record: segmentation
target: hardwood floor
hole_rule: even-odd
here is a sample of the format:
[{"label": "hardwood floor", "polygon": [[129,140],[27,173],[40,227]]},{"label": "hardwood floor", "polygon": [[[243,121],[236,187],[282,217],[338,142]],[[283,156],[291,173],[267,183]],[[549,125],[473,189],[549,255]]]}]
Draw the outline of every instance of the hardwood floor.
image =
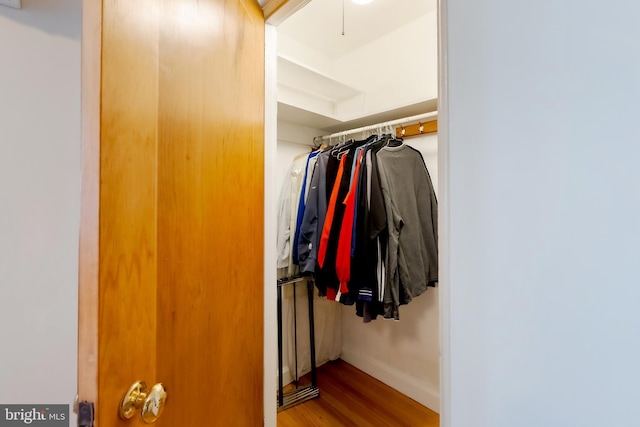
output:
[{"label": "hardwood floor", "polygon": [[[381,382],[343,361],[339,360],[334,362],[329,362],[318,368],[318,385],[320,389],[320,397],[303,403],[278,413],[278,427],[396,427],[439,427],[439,415]],[[300,380],[303,385],[310,382],[307,375]]]}]

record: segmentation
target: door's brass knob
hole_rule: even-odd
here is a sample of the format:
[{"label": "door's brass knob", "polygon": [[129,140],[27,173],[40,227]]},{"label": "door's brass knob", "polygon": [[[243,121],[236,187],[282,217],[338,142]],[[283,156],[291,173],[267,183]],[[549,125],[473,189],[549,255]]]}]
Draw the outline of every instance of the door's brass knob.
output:
[{"label": "door's brass knob", "polygon": [[136,381],[129,389],[122,398],[119,409],[119,414],[122,419],[126,420],[133,417],[137,409],[140,409],[140,416],[142,421],[146,424],[154,423],[161,415],[165,405],[167,397],[166,391],[164,387],[161,383],[157,383],[149,390],[144,381]]}]

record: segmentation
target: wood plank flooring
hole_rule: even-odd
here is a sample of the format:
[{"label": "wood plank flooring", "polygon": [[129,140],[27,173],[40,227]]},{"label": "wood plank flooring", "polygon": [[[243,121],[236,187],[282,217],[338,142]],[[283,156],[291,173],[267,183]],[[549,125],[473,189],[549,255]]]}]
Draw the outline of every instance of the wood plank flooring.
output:
[{"label": "wood plank flooring", "polygon": [[[343,361],[339,360],[334,362],[329,362],[318,368],[318,385],[320,389],[320,397],[303,403],[278,413],[278,427],[435,427],[439,427],[439,415],[381,382]],[[311,383],[307,375],[300,380],[302,385]]]}]

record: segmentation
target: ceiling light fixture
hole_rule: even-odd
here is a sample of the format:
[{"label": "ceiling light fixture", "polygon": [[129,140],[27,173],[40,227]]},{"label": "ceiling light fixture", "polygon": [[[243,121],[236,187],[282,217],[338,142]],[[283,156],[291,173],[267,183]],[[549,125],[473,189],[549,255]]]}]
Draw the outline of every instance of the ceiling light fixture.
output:
[{"label": "ceiling light fixture", "polygon": [[372,0],[352,0],[352,2],[359,5],[363,5],[366,4],[371,3]]}]

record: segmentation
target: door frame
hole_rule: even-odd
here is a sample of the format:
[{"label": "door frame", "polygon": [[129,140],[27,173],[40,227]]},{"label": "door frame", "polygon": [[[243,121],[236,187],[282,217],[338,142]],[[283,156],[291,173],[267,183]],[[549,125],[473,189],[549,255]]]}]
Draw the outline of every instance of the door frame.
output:
[{"label": "door frame", "polygon": [[278,192],[274,178],[277,168],[277,26],[298,10],[306,5],[310,0],[267,0],[261,3],[265,18],[265,84],[264,165],[264,316],[264,390],[263,403],[264,427],[277,427],[277,417],[276,395],[277,385],[277,354],[278,350],[277,341],[277,299],[276,290],[277,273],[275,268],[277,256],[275,251],[277,239],[277,229],[266,224],[277,224],[277,206]]},{"label": "door frame", "polygon": [[268,23],[268,18],[265,27],[265,80],[264,173],[264,306],[264,404],[264,427],[277,427],[277,407],[276,403],[277,379],[277,354],[278,350],[277,327],[277,274],[276,270],[277,258],[276,252],[277,232],[276,227],[266,226],[270,224],[277,225],[277,190],[274,178],[277,168],[276,162],[277,158],[277,34],[276,27]]},{"label": "door frame", "polygon": [[[450,246],[449,217],[450,213],[449,138],[448,91],[448,27],[447,10],[448,0],[438,0],[438,181],[439,185],[438,206],[439,280],[440,387],[440,427],[447,427],[451,425],[451,336]],[[280,6],[287,5],[284,15],[274,16],[267,16],[265,29],[265,224],[277,224],[275,183],[272,178],[276,167],[275,163],[277,148],[277,35],[276,26],[304,5],[310,0],[279,1]],[[265,226],[265,242],[264,261],[265,269],[264,314],[265,318],[264,357],[265,362],[264,379],[264,410],[266,427],[277,426],[275,396],[277,377],[275,357],[277,353],[276,300],[276,280],[275,261],[276,234],[275,229]]]},{"label": "door frame", "polygon": [[98,330],[99,316],[98,312],[99,288],[99,214],[100,192],[100,143],[101,125],[100,112],[101,104],[100,100],[102,43],[102,2],[93,0],[82,0],[81,81],[81,128],[82,142],[81,205],[79,247],[78,308],[78,366],[77,373],[78,401],[97,402],[98,396],[97,380],[98,376]]},{"label": "door frame", "polygon": [[439,307],[440,365],[440,427],[450,427],[452,415],[451,405],[451,284],[450,230],[450,143],[449,139],[450,131],[449,113],[448,58],[448,0],[438,0],[437,12],[438,26],[438,173],[438,221]]}]

